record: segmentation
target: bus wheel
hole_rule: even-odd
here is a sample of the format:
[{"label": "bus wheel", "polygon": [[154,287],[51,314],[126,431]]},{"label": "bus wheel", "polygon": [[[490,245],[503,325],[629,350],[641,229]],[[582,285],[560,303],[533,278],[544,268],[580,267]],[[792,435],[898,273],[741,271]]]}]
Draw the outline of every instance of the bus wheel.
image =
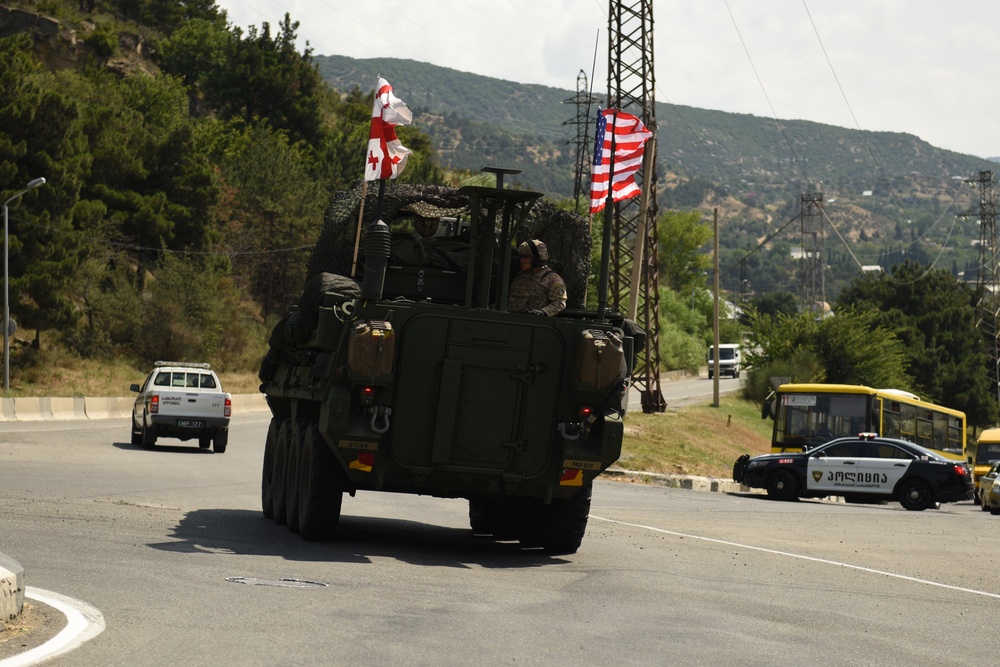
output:
[{"label": "bus wheel", "polygon": [[901,505],[906,509],[912,511],[922,511],[927,509],[934,503],[932,491],[924,481],[914,479],[903,482],[898,491],[898,499]]},{"label": "bus wheel", "polygon": [[788,501],[797,499],[798,488],[798,484],[793,474],[787,470],[778,470],[770,475],[766,482],[766,489],[768,497],[778,500]]}]

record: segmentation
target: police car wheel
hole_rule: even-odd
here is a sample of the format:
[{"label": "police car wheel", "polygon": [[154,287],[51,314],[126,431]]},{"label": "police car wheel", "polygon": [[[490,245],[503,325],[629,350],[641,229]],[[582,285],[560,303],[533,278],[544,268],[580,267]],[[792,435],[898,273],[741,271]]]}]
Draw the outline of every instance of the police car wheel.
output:
[{"label": "police car wheel", "polygon": [[926,483],[920,480],[908,480],[901,485],[898,492],[898,498],[901,505],[906,509],[912,511],[922,511],[928,509],[935,502],[931,490]]},{"label": "police car wheel", "polygon": [[798,484],[793,474],[787,470],[778,470],[771,474],[766,481],[766,490],[769,497],[774,499],[787,501],[792,500],[796,500],[798,496]]}]

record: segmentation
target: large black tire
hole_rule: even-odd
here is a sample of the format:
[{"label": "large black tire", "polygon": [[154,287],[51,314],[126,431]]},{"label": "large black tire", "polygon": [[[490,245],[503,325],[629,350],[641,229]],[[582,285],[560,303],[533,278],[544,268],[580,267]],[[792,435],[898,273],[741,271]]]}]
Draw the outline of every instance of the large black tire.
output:
[{"label": "large black tire", "polygon": [[934,501],[933,493],[929,486],[921,480],[915,479],[910,479],[902,482],[898,488],[897,493],[897,499],[904,508],[911,511],[922,511],[927,509],[933,505]]},{"label": "large black tire", "polygon": [[487,509],[487,502],[480,500],[475,500],[469,499],[469,518],[470,526],[474,534],[483,535],[492,535],[492,527]]},{"label": "large black tire", "polygon": [[996,515],[1000,515],[1000,507],[996,507],[990,506],[988,509],[991,515],[996,516]]},{"label": "large black tire", "polygon": [[287,460],[290,440],[293,436],[293,428],[290,420],[284,419],[277,437],[272,482],[273,500],[272,504],[274,521],[279,525],[285,525],[287,519],[286,512],[286,480]]},{"label": "large black tire", "polygon": [[777,470],[769,476],[765,483],[765,487],[767,492],[767,496],[776,500],[789,501],[797,500],[798,496],[799,485],[793,473],[787,470]]},{"label": "large black tire", "polygon": [[156,440],[156,435],[155,430],[148,428],[144,416],[141,438],[142,446],[147,449],[151,449],[155,446]]},{"label": "large black tire", "polygon": [[273,417],[270,423],[265,442],[262,470],[261,497],[262,510],[265,518],[273,519],[273,481],[275,465],[275,455],[277,438],[281,425],[281,421]]},{"label": "large black tire", "polygon": [[991,508],[988,502],[988,496],[985,494],[978,494],[977,492],[975,499],[978,504],[979,504],[982,511],[987,511]]},{"label": "large black tire", "polygon": [[302,441],[305,437],[307,423],[299,421],[293,429],[288,446],[285,471],[285,524],[291,532],[299,533],[299,466],[302,449]]},{"label": "large black tire", "polygon": [[217,431],[213,440],[213,451],[217,454],[225,453],[228,445],[228,437],[229,433],[227,428],[226,430]]},{"label": "large black tire", "polygon": [[134,417],[132,421],[131,436],[131,444],[134,446],[138,446],[142,445],[143,441],[143,436],[141,428],[136,428]]},{"label": "large black tire", "polygon": [[581,545],[587,527],[592,496],[592,483],[587,483],[576,495],[569,498],[554,498],[549,505],[542,505],[536,519],[541,530],[537,533],[530,531],[525,534],[531,545],[537,543],[547,552],[553,554],[568,554],[575,553]]},{"label": "large black tire", "polygon": [[503,541],[519,539],[521,528],[521,509],[518,504],[510,502],[487,501],[485,510],[488,516],[487,521],[494,539]]},{"label": "large black tire", "polygon": [[308,425],[302,447],[299,470],[298,515],[300,533],[303,539],[311,541],[327,540],[335,535],[341,512],[345,483],[344,474],[319,431],[316,423],[312,422]]},{"label": "large black tire", "polygon": [[207,449],[211,446],[212,442],[211,436],[199,436],[198,440],[199,448],[203,449]]}]

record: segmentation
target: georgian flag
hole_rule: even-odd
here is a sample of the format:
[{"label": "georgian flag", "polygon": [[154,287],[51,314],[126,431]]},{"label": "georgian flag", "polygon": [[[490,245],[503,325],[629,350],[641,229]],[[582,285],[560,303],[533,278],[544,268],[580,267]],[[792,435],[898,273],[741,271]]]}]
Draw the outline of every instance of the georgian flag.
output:
[{"label": "georgian flag", "polygon": [[393,128],[397,125],[409,125],[412,119],[411,113],[405,104],[392,93],[392,88],[384,78],[379,77],[375,92],[364,180],[394,179],[403,171],[407,158],[412,152],[401,144]]},{"label": "georgian flag", "polygon": [[614,203],[640,195],[640,189],[634,178],[634,174],[642,165],[645,144],[653,135],[636,116],[612,109],[598,110],[598,119],[595,137],[595,150],[592,165],[592,175],[590,213],[596,213],[604,209],[610,189]]}]

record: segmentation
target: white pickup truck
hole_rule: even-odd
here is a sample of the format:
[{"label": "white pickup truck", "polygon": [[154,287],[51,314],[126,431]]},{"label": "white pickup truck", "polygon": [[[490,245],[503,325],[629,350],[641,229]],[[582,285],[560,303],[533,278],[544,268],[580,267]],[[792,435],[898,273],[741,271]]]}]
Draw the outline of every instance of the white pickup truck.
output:
[{"label": "white pickup truck", "polygon": [[158,437],[171,437],[185,441],[197,437],[200,448],[206,449],[211,445],[215,453],[224,453],[228,443],[228,431],[231,415],[231,394],[222,392],[220,380],[208,363],[195,364],[158,361],[142,385],[132,384],[130,390],[139,394],[133,406],[131,444],[150,448],[154,446]]}]

